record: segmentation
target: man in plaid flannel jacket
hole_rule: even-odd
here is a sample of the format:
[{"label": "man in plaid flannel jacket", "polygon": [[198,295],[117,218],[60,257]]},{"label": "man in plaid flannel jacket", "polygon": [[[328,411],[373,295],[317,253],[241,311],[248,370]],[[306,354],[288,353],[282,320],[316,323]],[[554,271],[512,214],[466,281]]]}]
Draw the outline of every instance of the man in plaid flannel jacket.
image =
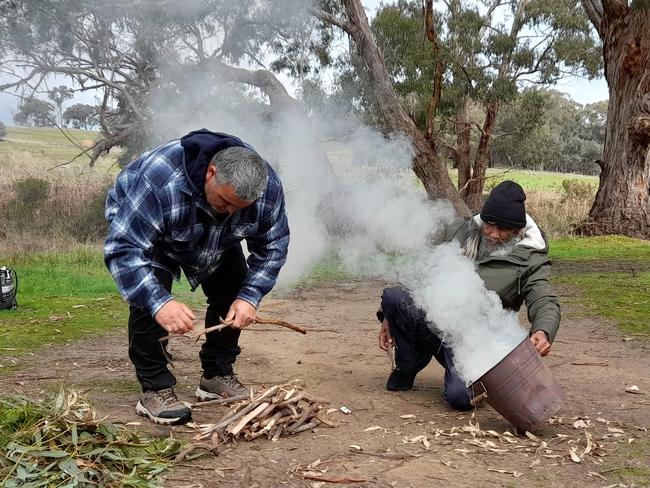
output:
[{"label": "man in plaid flannel jacket", "polygon": [[[277,174],[266,161],[249,146],[236,137],[203,129],[157,147],[129,164],[117,178],[107,197],[106,213],[109,229],[104,248],[105,261],[122,295],[130,305],[129,328],[129,355],[143,390],[135,411],[159,424],[181,424],[191,420],[191,410],[176,397],[173,388],[177,380],[167,367],[166,341],[158,340],[168,334],[183,334],[193,329],[194,312],[171,295],[172,282],[184,272],[193,290],[200,285],[207,298],[206,326],[217,324],[221,316],[234,323],[231,327],[208,334],[200,352],[203,374],[195,394],[200,401],[246,393],[246,388],[234,377],[233,364],[240,351],[238,341],[241,329],[251,324],[260,301],[273,287],[287,255],[289,232],[282,187]],[[246,260],[240,242],[246,240],[249,255]]]}]

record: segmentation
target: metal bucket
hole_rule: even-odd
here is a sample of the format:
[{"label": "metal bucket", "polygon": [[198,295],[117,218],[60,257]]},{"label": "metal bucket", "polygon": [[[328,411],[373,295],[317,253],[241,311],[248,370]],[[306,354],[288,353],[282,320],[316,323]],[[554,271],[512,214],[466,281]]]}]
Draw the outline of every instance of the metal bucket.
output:
[{"label": "metal bucket", "polygon": [[484,390],[487,395],[486,400],[493,408],[522,432],[527,431],[533,432],[541,427],[545,421],[558,412],[566,400],[566,396],[557,381],[527,337],[501,361],[472,384],[476,395]]}]

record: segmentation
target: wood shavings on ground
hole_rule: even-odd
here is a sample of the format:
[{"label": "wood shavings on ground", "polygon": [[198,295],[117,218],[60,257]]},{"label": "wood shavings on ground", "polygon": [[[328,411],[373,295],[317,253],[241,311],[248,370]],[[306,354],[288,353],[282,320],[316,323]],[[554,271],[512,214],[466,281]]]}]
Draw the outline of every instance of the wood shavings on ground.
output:
[{"label": "wood shavings on ground", "polygon": [[252,440],[262,437],[276,441],[282,436],[293,435],[310,430],[322,425],[330,427],[336,426],[321,411],[329,401],[310,395],[296,381],[285,384],[277,385],[231,404],[228,412],[215,423],[200,424],[193,426],[198,432],[194,440],[202,440],[211,439],[214,446],[236,439]]},{"label": "wood shavings on ground", "polygon": [[[601,464],[610,451],[616,448],[615,444],[628,440],[630,434],[621,428],[611,426],[619,423],[599,418],[593,423],[587,416],[562,419],[552,419],[548,424],[564,426],[566,433],[556,432],[552,437],[528,432],[518,437],[509,431],[499,432],[492,430],[482,430],[474,413],[466,425],[452,427],[448,429],[435,428],[430,425],[427,434],[406,437],[402,438],[402,444],[422,444],[427,451],[441,447],[464,457],[468,457],[481,452],[492,453],[497,455],[516,454],[531,458],[529,469],[541,468],[545,466],[570,463],[584,463],[588,457],[590,463],[597,465]],[[516,476],[514,471],[491,466],[490,471]],[[442,440],[446,438],[456,438],[451,445],[452,440]],[[465,446],[458,446],[459,441]],[[516,477],[524,474],[517,473]]]},{"label": "wood shavings on ground", "polygon": [[296,466],[289,471],[292,475],[303,479],[317,481],[319,486],[324,486],[319,483],[327,484],[326,483],[342,484],[359,483],[368,481],[362,478],[332,475],[328,474],[328,468],[321,467],[329,461],[316,460],[305,467],[301,466]]}]

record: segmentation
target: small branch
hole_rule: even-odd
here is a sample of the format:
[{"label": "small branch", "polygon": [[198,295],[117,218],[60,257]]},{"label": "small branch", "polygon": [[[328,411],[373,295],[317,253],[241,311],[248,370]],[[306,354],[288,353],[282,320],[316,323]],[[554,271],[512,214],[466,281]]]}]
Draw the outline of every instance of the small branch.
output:
[{"label": "small branch", "polygon": [[319,8],[313,6],[309,8],[310,13],[323,22],[340,28],[350,35],[356,34],[354,25],[350,22],[339,18]]}]

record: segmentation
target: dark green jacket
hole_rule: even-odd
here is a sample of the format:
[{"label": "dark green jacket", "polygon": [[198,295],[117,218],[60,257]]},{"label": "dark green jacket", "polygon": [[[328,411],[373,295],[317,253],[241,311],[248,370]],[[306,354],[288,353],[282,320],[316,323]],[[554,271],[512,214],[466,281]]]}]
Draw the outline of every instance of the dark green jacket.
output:
[{"label": "dark green jacket", "polygon": [[[504,308],[518,311],[523,303],[527,304],[528,320],[532,323],[532,332],[543,330],[548,335],[549,341],[553,342],[560,323],[561,312],[558,298],[552,291],[548,280],[550,275],[551,261],[548,255],[548,241],[539,227],[529,217],[522,241],[506,256],[490,257],[477,261],[477,271],[488,289],[495,291],[500,297]],[[476,216],[472,218],[455,220],[447,229],[445,241],[457,240],[463,248],[469,237],[481,232],[480,228],[481,220]]]}]

